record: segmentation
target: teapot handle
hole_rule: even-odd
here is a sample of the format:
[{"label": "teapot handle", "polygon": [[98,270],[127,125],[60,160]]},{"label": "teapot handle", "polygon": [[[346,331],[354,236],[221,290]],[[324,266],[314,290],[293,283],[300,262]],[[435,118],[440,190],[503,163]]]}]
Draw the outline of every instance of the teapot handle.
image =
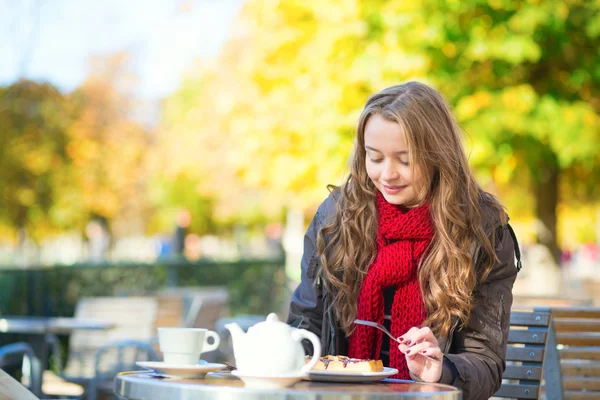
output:
[{"label": "teapot handle", "polygon": [[294,333],[296,340],[300,341],[303,339],[307,339],[312,343],[313,347],[313,354],[311,359],[309,363],[305,364],[301,369],[301,374],[307,374],[316,364],[319,360],[321,355],[321,342],[319,338],[313,333],[304,329],[296,329]]}]

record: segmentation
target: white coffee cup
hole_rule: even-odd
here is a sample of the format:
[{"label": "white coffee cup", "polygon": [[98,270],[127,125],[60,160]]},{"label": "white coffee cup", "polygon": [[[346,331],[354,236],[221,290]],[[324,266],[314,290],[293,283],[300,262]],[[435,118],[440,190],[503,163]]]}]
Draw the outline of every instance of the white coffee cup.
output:
[{"label": "white coffee cup", "polygon": [[[215,332],[210,330],[199,328],[158,328],[158,335],[160,350],[163,354],[165,363],[176,365],[192,365],[197,363],[200,358],[201,353],[213,351],[217,349],[220,343],[220,336]],[[209,345],[208,339],[213,337],[213,343]]]}]

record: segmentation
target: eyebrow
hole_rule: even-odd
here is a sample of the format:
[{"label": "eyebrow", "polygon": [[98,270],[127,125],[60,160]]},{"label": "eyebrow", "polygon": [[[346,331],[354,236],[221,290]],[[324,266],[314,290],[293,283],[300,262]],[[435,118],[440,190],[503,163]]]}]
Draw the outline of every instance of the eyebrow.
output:
[{"label": "eyebrow", "polygon": [[[365,146],[366,151],[367,150],[374,151],[380,153],[382,152],[374,148],[367,146]],[[396,152],[394,153],[398,155],[408,154],[408,151],[403,151],[405,150]]]}]

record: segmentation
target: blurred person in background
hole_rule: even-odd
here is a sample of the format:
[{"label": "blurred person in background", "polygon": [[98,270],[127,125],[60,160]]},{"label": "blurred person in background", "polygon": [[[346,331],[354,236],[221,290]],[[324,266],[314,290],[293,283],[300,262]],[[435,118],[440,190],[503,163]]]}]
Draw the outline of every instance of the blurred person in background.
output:
[{"label": "blurred person in background", "polygon": [[282,241],[283,235],[284,230],[281,224],[275,223],[270,223],[265,228],[265,238],[267,243],[267,247],[269,256],[278,259],[284,259],[285,253]]},{"label": "blurred person in background", "polygon": [[[410,82],[388,88],[370,97],[360,117],[349,176],[340,187],[330,186],[331,194],[320,206],[305,235],[301,282],[292,296],[288,323],[313,332],[321,338],[323,354],[342,355],[363,359],[382,359],[385,365],[399,370],[395,378],[451,384],[462,389],[466,399],[487,399],[500,388],[504,368],[512,299],[512,288],[518,272],[515,262],[516,239],[502,205],[477,184],[469,168],[461,138],[461,130],[442,96],[424,83]],[[356,318],[382,323],[401,341],[400,345],[372,327],[353,324]]]},{"label": "blurred person in background", "polygon": [[185,257],[188,261],[195,262],[199,260],[202,256],[201,238],[197,234],[191,233],[186,235],[184,245],[184,251]]},{"label": "blurred person in background", "polygon": [[177,212],[176,219],[176,225],[175,230],[173,236],[173,243],[172,250],[173,248],[174,257],[184,257],[185,247],[185,239],[188,234],[189,228],[191,224],[191,213],[186,209],[182,209]]},{"label": "blurred person in background", "polygon": [[110,245],[110,235],[108,230],[102,222],[98,220],[92,220],[86,225],[85,231],[88,241],[88,257],[89,261],[95,264],[100,263],[105,261]]}]

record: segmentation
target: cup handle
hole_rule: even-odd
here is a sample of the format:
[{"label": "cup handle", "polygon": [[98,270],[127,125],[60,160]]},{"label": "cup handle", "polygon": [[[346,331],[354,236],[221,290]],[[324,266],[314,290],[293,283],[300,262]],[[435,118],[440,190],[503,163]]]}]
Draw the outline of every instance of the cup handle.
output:
[{"label": "cup handle", "polygon": [[301,369],[301,374],[307,374],[316,364],[319,360],[321,356],[321,342],[319,338],[313,333],[304,329],[296,329],[296,336],[299,341],[303,339],[308,339],[312,343],[313,347],[313,354],[311,359],[309,363],[305,364]]},{"label": "cup handle", "polygon": [[[220,338],[219,336],[216,332],[209,330],[206,333],[202,350],[203,353],[206,352],[214,351],[215,350],[219,347],[220,343]],[[212,345],[208,343],[208,338],[209,338],[212,337],[214,341]]]}]

